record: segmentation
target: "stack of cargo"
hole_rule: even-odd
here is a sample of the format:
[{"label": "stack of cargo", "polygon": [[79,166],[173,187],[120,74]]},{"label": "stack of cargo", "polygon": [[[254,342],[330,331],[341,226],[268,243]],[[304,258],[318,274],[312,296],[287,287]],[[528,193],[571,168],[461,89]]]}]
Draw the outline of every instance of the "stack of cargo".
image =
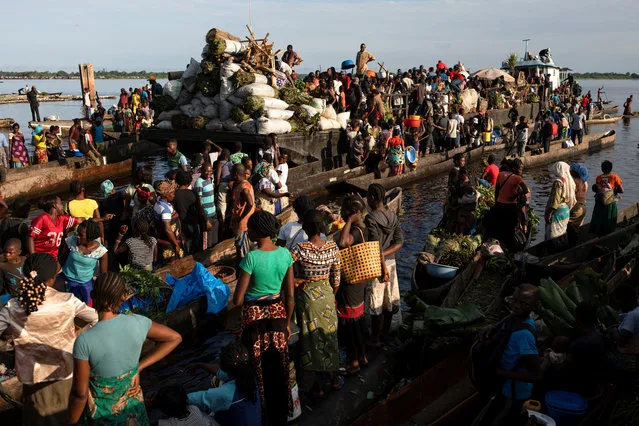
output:
[{"label": "stack of cargo", "polygon": [[345,129],[350,113],[337,114],[332,106],[326,106],[326,100],[312,98],[304,92],[303,84],[298,88],[287,74],[275,69],[275,57],[279,52],[272,52],[273,44],[268,44],[266,39],[256,40],[252,34],[244,41],[215,27],[207,33],[201,61],[192,59],[179,80],[171,80],[165,85],[160,113],[156,104],[157,129],[196,129],[219,130],[264,134],[274,133],[279,134],[300,131],[308,134],[316,130]]}]

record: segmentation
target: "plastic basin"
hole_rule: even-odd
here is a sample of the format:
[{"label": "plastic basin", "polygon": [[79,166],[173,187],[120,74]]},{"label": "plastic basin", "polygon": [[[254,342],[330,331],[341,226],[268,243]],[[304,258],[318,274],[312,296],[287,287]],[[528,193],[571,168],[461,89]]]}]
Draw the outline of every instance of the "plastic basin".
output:
[{"label": "plastic basin", "polygon": [[436,278],[451,279],[455,277],[458,271],[457,267],[450,266],[433,263],[427,263],[426,266],[426,270],[428,275]]},{"label": "plastic basin", "polygon": [[580,395],[576,393],[563,391],[552,391],[545,394],[545,401],[547,409],[547,414],[554,419],[558,426],[576,426],[587,411],[588,407],[587,401]]}]

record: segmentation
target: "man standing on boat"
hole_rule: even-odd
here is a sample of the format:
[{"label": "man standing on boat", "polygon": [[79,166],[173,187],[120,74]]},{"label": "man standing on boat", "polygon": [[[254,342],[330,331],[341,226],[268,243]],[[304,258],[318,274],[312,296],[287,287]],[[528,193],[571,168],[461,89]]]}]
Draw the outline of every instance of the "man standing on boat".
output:
[{"label": "man standing on boat", "polygon": [[356,68],[357,76],[361,78],[365,74],[368,69],[368,63],[376,60],[375,56],[366,50],[366,44],[362,43],[359,51],[356,56]]},{"label": "man standing on boat", "polygon": [[627,99],[623,106],[624,106],[624,110],[623,115],[628,115],[628,116],[632,115],[632,105],[633,95],[630,95]]},{"label": "man standing on boat", "polygon": [[571,137],[572,141],[575,145],[579,145],[583,142],[583,138],[584,130],[586,127],[586,116],[583,111],[583,107],[579,107],[579,109],[572,115],[571,130]]},{"label": "man standing on boat", "polygon": [[31,112],[32,116],[32,121],[36,121],[40,122],[41,121],[39,109],[38,92],[35,86],[32,86],[30,90],[27,91],[27,98],[30,105]]}]

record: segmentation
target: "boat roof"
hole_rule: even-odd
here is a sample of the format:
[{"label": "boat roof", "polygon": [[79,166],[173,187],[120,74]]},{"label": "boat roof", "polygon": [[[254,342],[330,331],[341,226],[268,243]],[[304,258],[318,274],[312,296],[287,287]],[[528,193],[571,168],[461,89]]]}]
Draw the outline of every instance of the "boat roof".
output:
[{"label": "boat roof", "polygon": [[539,59],[534,59],[532,60],[521,60],[516,62],[515,68],[525,68],[538,67],[557,68],[561,68],[557,66],[556,66],[552,60],[552,59],[548,62],[544,62]]}]

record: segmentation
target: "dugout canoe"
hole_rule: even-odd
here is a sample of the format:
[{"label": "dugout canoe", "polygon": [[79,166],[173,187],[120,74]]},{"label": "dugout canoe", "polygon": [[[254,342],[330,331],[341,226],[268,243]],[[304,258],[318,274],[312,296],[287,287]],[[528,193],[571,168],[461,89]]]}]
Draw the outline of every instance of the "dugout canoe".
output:
[{"label": "dugout canoe", "polygon": [[12,118],[0,118],[0,128],[10,128],[11,124],[15,122],[16,121]]},{"label": "dugout canoe", "polygon": [[591,138],[585,138],[581,144],[568,148],[557,149],[540,155],[527,155],[521,158],[525,168],[537,167],[559,161],[564,161],[571,157],[585,153],[589,153],[596,152],[606,147],[611,146],[615,143],[616,138],[616,134],[614,130],[594,135],[589,135]]},{"label": "dugout canoe", "polygon": [[61,165],[57,162],[52,162],[40,165],[35,165],[20,169],[12,169],[7,172],[6,179],[0,186],[0,196],[10,200],[22,197],[33,199],[51,193],[68,190],[70,183],[75,180],[79,180],[87,184],[97,183],[107,179],[111,179],[121,176],[131,175],[134,163],[132,159],[95,167],[89,167],[83,166],[83,159],[74,158],[68,160],[68,165]]},{"label": "dugout canoe", "polygon": [[585,124],[589,125],[613,124],[616,123],[624,117],[625,116],[615,116],[617,117],[613,117],[596,119],[587,120]]},{"label": "dugout canoe", "polygon": [[619,105],[614,105],[616,106],[608,107],[599,110],[595,110],[593,114],[593,118],[597,118],[601,117],[606,114],[612,114],[617,113],[619,109]]}]

